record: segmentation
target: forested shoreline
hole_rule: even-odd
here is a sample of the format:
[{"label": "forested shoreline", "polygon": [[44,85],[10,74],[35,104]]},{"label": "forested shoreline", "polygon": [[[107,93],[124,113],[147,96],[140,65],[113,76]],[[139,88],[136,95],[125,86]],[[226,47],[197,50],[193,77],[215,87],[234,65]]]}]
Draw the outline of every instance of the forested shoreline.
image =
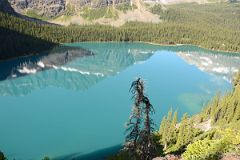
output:
[{"label": "forested shoreline", "polygon": [[208,160],[206,159],[217,160],[229,156],[235,155],[239,158],[240,150],[239,143],[240,145],[240,134],[239,130],[240,118],[240,73],[237,73],[232,83],[233,89],[227,93],[223,95],[219,93],[204,107],[203,111],[196,115],[190,117],[186,114],[184,114],[180,122],[177,123],[177,113],[175,110],[174,116],[172,110],[169,111],[168,115],[164,117],[161,123],[160,128],[156,135],[159,139],[158,143],[163,146],[163,156],[167,155],[172,154],[176,156],[180,155],[184,160]]},{"label": "forested shoreline", "polygon": [[[222,96],[219,92],[204,108],[203,111],[195,115],[189,117],[187,113],[185,113],[179,122],[178,117],[178,112],[170,109],[167,115],[163,117],[159,128],[160,129],[151,134],[154,140],[155,147],[150,154],[157,156],[161,160],[168,160],[172,159],[179,160],[183,159],[186,160],[219,160],[235,158],[240,159],[240,132],[239,128],[240,120],[240,73],[238,73],[232,82],[233,86],[232,90]],[[116,160],[135,159],[143,153],[139,152],[136,156],[132,156],[130,151],[123,149],[116,155],[109,158],[109,160]],[[141,143],[139,143],[137,147],[141,148]],[[124,146],[128,146],[127,142]]]},{"label": "forested shoreline", "polygon": [[[164,20],[162,23],[157,24],[151,23],[129,22],[120,27],[115,27],[97,24],[95,25],[83,25],[81,26],[77,25],[63,26],[47,24],[40,24],[15,17],[6,13],[0,12],[0,19],[1,35],[0,39],[1,45],[0,51],[1,55],[1,59],[9,58],[6,52],[13,54],[19,52],[21,46],[26,46],[26,48],[22,47],[23,52],[14,56],[25,55],[23,51],[33,54],[45,49],[47,48],[41,46],[51,46],[55,44],[72,42],[93,41],[129,41],[127,42],[137,41],[168,45],[185,44],[190,44],[213,50],[217,50],[233,52],[240,52],[240,31],[238,27],[239,22],[235,21],[236,17],[229,20],[228,17],[231,15],[227,12],[227,17],[220,19],[223,26],[216,25],[211,18],[205,18],[205,15],[200,12],[203,9],[199,9],[199,17],[204,20],[195,21],[191,14],[191,16],[187,16],[186,7],[182,9],[175,9],[174,7],[164,12],[159,11],[160,18]],[[15,36],[15,34],[6,34],[5,30],[11,31],[23,35],[21,36]],[[230,9],[238,7],[230,4]],[[32,52],[31,47],[35,48]],[[213,18],[217,16],[214,14]],[[35,41],[32,40],[33,37]],[[221,9],[225,7],[220,8]]]}]

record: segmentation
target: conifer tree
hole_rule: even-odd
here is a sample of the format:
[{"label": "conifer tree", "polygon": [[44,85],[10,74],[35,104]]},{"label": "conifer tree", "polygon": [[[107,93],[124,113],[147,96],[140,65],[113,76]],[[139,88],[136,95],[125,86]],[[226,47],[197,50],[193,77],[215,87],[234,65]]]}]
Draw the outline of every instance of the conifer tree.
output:
[{"label": "conifer tree", "polygon": [[179,130],[179,133],[178,133],[176,146],[180,148],[185,145],[186,145],[187,141],[187,136],[188,132],[187,134],[188,128],[188,116],[186,112],[183,116],[178,130]]},{"label": "conifer tree", "polygon": [[141,154],[141,159],[144,160],[152,160],[154,153],[156,148],[154,143],[152,134],[154,130],[153,126],[155,125],[153,121],[150,116],[150,114],[154,112],[154,111],[153,107],[148,98],[149,97],[144,96],[143,101],[144,106],[143,111],[145,115],[144,116],[144,127],[142,131],[141,130],[140,141],[140,145],[142,153]]},{"label": "conifer tree", "polygon": [[166,150],[167,146],[167,138],[166,140],[167,135],[166,135],[168,128],[168,122],[166,117],[164,116],[161,122],[159,133],[161,137],[160,141],[162,142],[164,146],[164,150]]},{"label": "conifer tree", "polygon": [[178,113],[179,112],[175,111],[172,119],[171,125],[170,129],[171,127],[170,132],[170,136],[169,134],[170,138],[170,143],[175,143],[176,139],[176,127],[177,123],[178,119],[177,121]]},{"label": "conifer tree", "polygon": [[163,143],[164,149],[165,151],[168,147],[168,146],[174,143],[175,143],[176,139],[176,132],[177,116],[177,111],[174,112],[174,116],[172,116],[173,110],[172,112],[172,108],[171,108],[168,113],[167,119],[165,116],[164,116],[160,126],[159,134],[161,135],[161,140],[159,140]]},{"label": "conifer tree", "polygon": [[176,147],[180,150],[184,149],[193,139],[198,133],[198,129],[195,129],[194,126],[193,119],[189,119],[187,114],[186,112],[183,116],[178,129],[177,139],[176,143]]},{"label": "conifer tree", "polygon": [[151,104],[149,99],[144,94],[144,85],[143,81],[139,78],[137,80],[133,82],[130,88],[130,90],[133,94],[134,102],[133,110],[128,123],[127,124],[127,130],[128,134],[126,137],[125,147],[124,148],[128,151],[130,156],[134,159],[145,160],[150,160],[152,159],[154,154],[155,154],[155,145],[153,139],[154,124],[153,121],[150,116],[154,111],[152,104]]},{"label": "conifer tree", "polygon": [[159,133],[161,136],[164,132],[164,130],[166,127],[165,128],[166,124],[166,116],[163,116],[163,118],[160,125]]},{"label": "conifer tree", "polygon": [[142,120],[142,114],[141,105],[140,107],[143,97],[143,91],[144,89],[143,82],[142,82],[139,77],[137,80],[133,82],[130,88],[130,90],[133,95],[134,100],[134,104],[133,108],[132,113],[127,124],[127,130],[125,131],[130,133],[126,136],[125,148],[130,154],[131,157],[137,157],[138,153],[137,147],[137,143],[139,138],[140,133],[140,129]]}]

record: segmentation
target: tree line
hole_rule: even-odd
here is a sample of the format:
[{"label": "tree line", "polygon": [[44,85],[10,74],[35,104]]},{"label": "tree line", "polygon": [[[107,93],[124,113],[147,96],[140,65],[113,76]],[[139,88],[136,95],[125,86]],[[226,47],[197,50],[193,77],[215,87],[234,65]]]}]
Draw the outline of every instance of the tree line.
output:
[{"label": "tree line", "polygon": [[[238,73],[233,81],[233,89],[229,92],[222,96],[220,93],[215,96],[204,109],[202,112],[192,117],[188,117],[187,114],[184,114],[181,120],[177,124],[177,111],[172,118],[172,108],[169,112],[167,116],[163,117],[160,127],[159,131],[156,133],[159,138],[159,142],[163,147],[164,155],[168,154],[172,154],[181,155],[184,160],[205,160],[207,159],[216,160],[225,154],[229,153],[237,155],[240,153],[240,147],[239,149],[240,139],[240,73]],[[208,122],[211,122],[210,128],[204,130],[198,127],[199,126],[204,124],[209,126]]]},{"label": "tree line", "polygon": [[[129,22],[120,27],[115,27],[97,24],[95,25],[87,25],[79,26],[77,25],[63,26],[47,24],[42,24],[31,21],[29,21],[10,15],[6,13],[0,12],[0,25],[1,29],[0,32],[2,36],[0,37],[1,43],[0,52],[2,54],[6,52],[7,49],[17,53],[21,49],[21,45],[29,47],[21,50],[30,50],[31,46],[36,46],[33,48],[40,50],[46,49],[42,47],[43,41],[46,42],[44,46],[48,46],[47,43],[52,44],[56,44],[70,42],[93,41],[135,41],[152,42],[154,43],[171,45],[178,44],[194,44],[208,49],[229,51],[236,52],[240,52],[240,31],[237,24],[239,23],[234,16],[230,17],[230,9],[234,9],[234,5],[224,12],[228,16],[221,19],[216,15],[221,15],[218,10],[217,14],[210,14],[208,19],[201,7],[198,11],[200,16],[197,16],[197,12],[188,15],[187,13],[191,13],[190,10],[185,11],[186,7],[182,9],[176,8],[178,9],[171,8],[164,12],[161,11],[162,22],[158,24],[135,22]],[[15,32],[11,34],[4,33],[6,29]],[[219,21],[214,21],[214,17],[218,17]],[[35,39],[35,41],[29,38],[23,36],[29,36]],[[224,26],[218,26],[218,22]],[[157,7],[154,12],[157,12]]]}]

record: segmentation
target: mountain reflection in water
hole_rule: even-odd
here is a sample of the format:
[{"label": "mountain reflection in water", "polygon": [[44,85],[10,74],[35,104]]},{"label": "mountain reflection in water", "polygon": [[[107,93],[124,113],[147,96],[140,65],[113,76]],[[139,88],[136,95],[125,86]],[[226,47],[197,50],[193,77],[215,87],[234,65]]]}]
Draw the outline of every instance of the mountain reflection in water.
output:
[{"label": "mountain reflection in water", "polygon": [[186,61],[189,64],[194,65],[200,70],[207,73],[222,77],[224,79],[228,81],[229,82],[231,82],[235,74],[240,68],[240,56],[232,54],[216,54],[205,52],[177,52],[176,54]]},{"label": "mountain reflection in water", "polygon": [[53,68],[56,68],[69,62],[74,60],[74,59],[86,56],[91,56],[94,54],[91,52],[86,50],[79,47],[58,46],[49,51],[46,52],[38,55],[23,57],[6,61],[0,62],[0,70],[1,74],[0,77],[0,81],[8,79],[16,78],[30,74],[34,74],[40,71],[42,71]]},{"label": "mountain reflection in water", "polygon": [[28,94],[35,89],[46,88],[47,86],[51,86],[74,90],[85,90],[97,83],[108,76],[117,74],[133,64],[140,63],[148,59],[157,51],[163,51],[167,50],[175,53],[189,64],[194,65],[199,69],[207,73],[222,77],[224,79],[230,82],[233,76],[238,70],[240,67],[240,57],[235,54],[225,54],[223,53],[210,51],[193,46],[161,46],[138,43],[134,45],[130,43],[75,43],[71,44],[67,44],[55,48],[50,51],[40,55],[25,57],[7,61],[0,62],[0,95],[5,95],[22,96]]},{"label": "mountain reflection in water", "polygon": [[1,73],[0,80],[3,80],[0,83],[0,95],[7,95],[22,96],[28,94],[32,91],[39,88],[44,88],[48,86],[63,87],[67,89],[78,90],[83,90],[87,89],[107,76],[116,74],[123,70],[127,67],[139,62],[144,61],[153,55],[153,51],[148,49],[128,48],[119,48],[114,45],[105,50],[99,50],[99,49],[91,51],[79,47],[71,46],[63,46],[57,47],[48,53],[43,55],[26,57],[0,63]]}]

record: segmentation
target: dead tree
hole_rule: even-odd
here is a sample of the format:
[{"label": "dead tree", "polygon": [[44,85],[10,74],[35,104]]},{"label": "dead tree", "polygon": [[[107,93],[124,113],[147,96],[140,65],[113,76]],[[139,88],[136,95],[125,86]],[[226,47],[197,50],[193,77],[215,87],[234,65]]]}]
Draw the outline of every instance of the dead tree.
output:
[{"label": "dead tree", "polygon": [[133,95],[132,99],[134,99],[134,103],[132,112],[128,122],[126,132],[128,133],[126,137],[124,149],[128,152],[132,159],[149,160],[153,158],[154,150],[155,149],[152,137],[152,133],[154,129],[153,126],[154,125],[152,120],[150,116],[153,112],[154,110],[148,98],[144,94],[144,83],[139,77],[137,80],[133,82],[130,88],[130,90]]}]

